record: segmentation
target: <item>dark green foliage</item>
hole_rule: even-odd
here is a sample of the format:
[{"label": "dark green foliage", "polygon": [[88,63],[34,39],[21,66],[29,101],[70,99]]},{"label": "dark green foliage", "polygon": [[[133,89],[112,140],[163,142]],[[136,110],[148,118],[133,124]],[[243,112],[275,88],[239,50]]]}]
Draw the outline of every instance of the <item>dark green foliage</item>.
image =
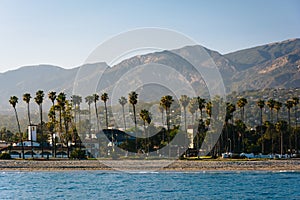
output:
[{"label": "dark green foliage", "polygon": [[85,151],[80,149],[76,149],[72,151],[70,157],[72,159],[86,159]]},{"label": "dark green foliage", "polygon": [[9,153],[1,153],[0,155],[0,159],[11,159],[11,157]]}]

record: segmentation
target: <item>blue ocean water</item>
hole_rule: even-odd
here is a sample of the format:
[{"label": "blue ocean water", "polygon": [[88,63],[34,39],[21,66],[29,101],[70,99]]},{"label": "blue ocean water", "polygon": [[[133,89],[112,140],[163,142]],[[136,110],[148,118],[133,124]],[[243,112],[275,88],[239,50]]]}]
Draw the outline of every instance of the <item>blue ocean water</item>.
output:
[{"label": "blue ocean water", "polygon": [[300,172],[262,172],[258,171],[244,172],[138,172],[132,173],[101,171],[69,171],[65,172],[0,172],[0,199],[300,199]]}]

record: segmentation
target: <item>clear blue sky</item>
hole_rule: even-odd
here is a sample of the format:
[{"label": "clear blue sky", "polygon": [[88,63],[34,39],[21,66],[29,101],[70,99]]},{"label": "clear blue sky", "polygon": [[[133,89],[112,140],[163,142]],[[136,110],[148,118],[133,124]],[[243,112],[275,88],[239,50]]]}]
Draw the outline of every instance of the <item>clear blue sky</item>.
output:
[{"label": "clear blue sky", "polygon": [[158,27],[176,30],[192,38],[205,47],[224,53],[230,52],[245,48],[267,43],[300,37],[300,1],[294,0],[253,0],[243,1],[237,0],[221,1],[211,1],[191,0],[187,1],[161,0],[143,0],[95,1],[91,0],[87,1],[59,0],[48,1],[30,0],[25,1],[7,0],[0,0],[0,73],[26,65],[45,64],[52,64],[67,68],[79,66],[96,47],[110,37],[124,31],[142,27]]}]

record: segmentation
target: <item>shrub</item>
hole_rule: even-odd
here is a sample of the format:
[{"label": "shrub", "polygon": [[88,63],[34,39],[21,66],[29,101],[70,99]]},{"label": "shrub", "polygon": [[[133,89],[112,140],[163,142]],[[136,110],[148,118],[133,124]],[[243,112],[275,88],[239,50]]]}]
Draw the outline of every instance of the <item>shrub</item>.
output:
[{"label": "shrub", "polygon": [[9,153],[1,153],[0,155],[0,159],[11,159],[11,157]]},{"label": "shrub", "polygon": [[86,159],[85,151],[84,150],[76,149],[72,151],[70,157],[72,159]]}]

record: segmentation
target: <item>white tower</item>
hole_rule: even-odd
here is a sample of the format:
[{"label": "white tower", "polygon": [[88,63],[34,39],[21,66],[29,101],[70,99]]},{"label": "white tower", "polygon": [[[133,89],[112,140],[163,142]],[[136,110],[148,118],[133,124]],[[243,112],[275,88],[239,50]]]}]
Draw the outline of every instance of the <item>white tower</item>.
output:
[{"label": "white tower", "polygon": [[37,141],[37,125],[29,125],[28,128],[28,139],[30,142],[32,137],[32,141]]}]

